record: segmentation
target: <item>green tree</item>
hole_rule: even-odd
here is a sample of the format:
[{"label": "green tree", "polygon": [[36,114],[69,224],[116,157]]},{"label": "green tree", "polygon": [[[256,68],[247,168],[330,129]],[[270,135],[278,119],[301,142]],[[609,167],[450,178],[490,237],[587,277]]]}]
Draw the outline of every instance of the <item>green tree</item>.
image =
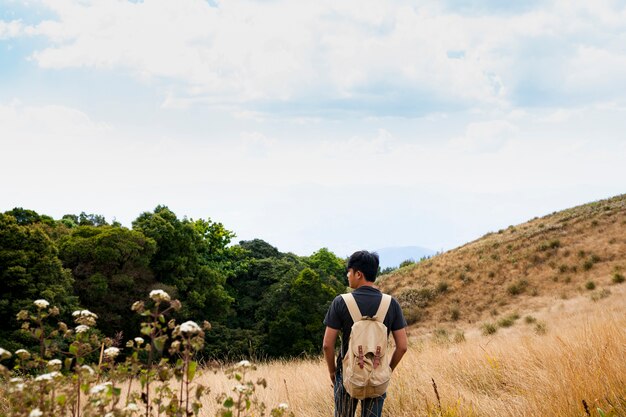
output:
[{"label": "green tree", "polygon": [[69,270],[64,269],[58,257],[58,252],[53,242],[44,231],[42,225],[37,223],[20,225],[14,216],[7,214],[0,214],[0,286],[2,290],[0,294],[0,340],[5,348],[15,347],[14,337],[10,337],[14,329],[19,327],[15,317],[17,312],[30,306],[37,299],[44,299],[60,308],[62,313],[66,313],[77,305],[77,300],[72,294],[73,279]]},{"label": "green tree", "polygon": [[138,317],[128,308],[134,301],[144,298],[149,289],[154,286],[155,282],[153,274],[149,267],[150,261],[156,250],[156,243],[139,232],[120,227],[106,226],[78,226],[68,235],[61,238],[59,244],[60,256],[65,267],[70,268],[75,280],[74,292],[79,298],[82,306],[100,315],[99,327],[105,334],[112,336],[121,330],[127,338],[134,335],[138,327]]},{"label": "green tree", "polygon": [[270,294],[267,298],[266,308],[262,310],[265,315],[267,330],[267,335],[265,351],[271,356],[280,357],[319,353],[319,344],[323,337],[324,329],[323,320],[328,307],[337,293],[333,288],[322,282],[318,274],[309,267],[300,272],[294,280],[285,280],[274,285]]},{"label": "green tree", "polygon": [[261,239],[255,239],[247,241],[240,241],[239,246],[248,251],[250,257],[255,259],[274,258],[280,258],[282,254],[277,248],[268,243]]},{"label": "green tree", "polygon": [[346,260],[340,258],[326,248],[322,248],[308,257],[307,262],[311,268],[315,270],[320,276],[324,282],[335,288],[338,292],[342,292],[348,284],[346,273]]},{"label": "green tree", "polygon": [[220,224],[211,222],[211,220],[195,222],[186,218],[181,220],[166,206],[157,206],[153,212],[142,213],[133,223],[133,228],[156,241],[156,252],[151,261],[150,266],[159,282],[172,286],[177,290],[184,307],[180,314],[184,316],[212,320],[225,316],[232,299],[224,288],[227,274],[221,270],[218,260],[220,252],[224,250],[233,235]]},{"label": "green tree", "polygon": [[41,215],[36,212],[31,210],[18,207],[4,213],[13,216],[19,225],[28,225],[38,223],[45,223],[49,225],[53,225],[54,221],[52,217],[45,215]]}]

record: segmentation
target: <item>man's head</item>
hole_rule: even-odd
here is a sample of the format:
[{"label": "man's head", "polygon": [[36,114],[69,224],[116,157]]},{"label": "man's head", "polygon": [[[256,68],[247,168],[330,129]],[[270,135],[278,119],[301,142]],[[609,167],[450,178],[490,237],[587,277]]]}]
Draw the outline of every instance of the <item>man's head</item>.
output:
[{"label": "man's head", "polygon": [[347,265],[348,270],[352,269],[354,273],[358,272],[362,273],[366,281],[373,282],[375,281],[379,265],[379,257],[377,253],[373,252],[371,253],[367,251],[357,251],[350,256]]}]

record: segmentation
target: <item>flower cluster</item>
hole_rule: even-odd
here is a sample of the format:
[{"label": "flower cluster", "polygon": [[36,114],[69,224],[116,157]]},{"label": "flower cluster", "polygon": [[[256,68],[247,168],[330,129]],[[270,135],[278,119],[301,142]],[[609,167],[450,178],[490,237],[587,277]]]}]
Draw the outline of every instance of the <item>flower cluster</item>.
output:
[{"label": "flower cluster", "polygon": [[0,348],[0,360],[8,359],[13,355],[9,351],[2,348]]},{"label": "flower cluster", "polygon": [[165,301],[170,302],[171,298],[169,294],[163,290],[158,289],[156,290],[152,290],[149,295],[150,298],[154,301],[158,303],[159,302]]},{"label": "flower cluster", "polygon": [[95,326],[98,316],[94,313],[88,310],[75,310],[72,314],[76,323],[80,325],[89,326]]},{"label": "flower cluster", "polygon": [[[58,308],[43,299],[36,300],[30,308],[19,312],[17,316],[23,327],[40,345],[40,353],[19,349],[13,353],[0,347],[0,360],[15,359],[13,372],[0,364],[0,405],[4,406],[4,393],[9,394],[6,401],[8,413],[3,409],[1,414],[10,417],[39,417],[61,415],[73,415],[78,409],[84,417],[131,417],[140,414],[153,415],[153,411],[165,417],[198,415],[208,388],[197,381],[198,363],[194,358],[205,344],[204,332],[210,329],[210,323],[189,320],[178,325],[174,318],[168,320],[167,316],[181,309],[181,303],[162,290],[154,290],[149,293],[150,300],[134,302],[132,309],[142,316],[141,335],[127,341],[126,345],[132,352],[125,351],[124,359],[119,345],[120,339],[102,338],[97,331],[89,331],[96,326],[98,315],[88,310],[81,309],[73,312],[74,329],[59,321],[56,329],[49,321],[51,317],[58,315]],[[235,412],[243,417],[268,416],[265,405],[256,396],[256,386],[266,387],[265,379],[260,379],[254,384],[245,375],[256,368],[246,359],[226,371],[236,382],[229,396],[226,392],[220,396],[224,413]],[[294,417],[283,402],[270,412],[270,417]],[[121,381],[136,387],[122,395]],[[86,361],[97,361],[97,352],[102,352],[103,360],[93,367]],[[29,376],[32,371],[45,373]],[[170,362],[172,356],[178,359],[174,362]],[[167,347],[170,357],[165,352]]]},{"label": "flower cluster", "polygon": [[180,325],[180,330],[182,334],[187,335],[194,335],[199,334],[202,330],[198,324],[193,321],[188,321]]},{"label": "flower cluster", "polygon": [[104,355],[106,358],[113,359],[119,355],[120,351],[120,349],[116,347],[110,347],[104,350]]}]

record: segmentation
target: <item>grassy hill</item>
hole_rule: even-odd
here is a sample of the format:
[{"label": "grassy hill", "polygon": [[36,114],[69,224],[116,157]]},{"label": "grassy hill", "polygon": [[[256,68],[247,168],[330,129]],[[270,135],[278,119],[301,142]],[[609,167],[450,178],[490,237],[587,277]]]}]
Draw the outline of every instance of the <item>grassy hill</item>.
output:
[{"label": "grassy hill", "polygon": [[421,335],[435,331],[444,334],[455,329],[472,329],[481,328],[488,333],[490,326],[506,327],[519,318],[550,308],[558,301],[584,296],[596,301],[606,297],[622,296],[621,285],[626,274],[626,194],[558,212],[492,233],[467,244],[424,261],[402,268],[379,278],[379,286],[399,299],[411,324],[411,335]]}]

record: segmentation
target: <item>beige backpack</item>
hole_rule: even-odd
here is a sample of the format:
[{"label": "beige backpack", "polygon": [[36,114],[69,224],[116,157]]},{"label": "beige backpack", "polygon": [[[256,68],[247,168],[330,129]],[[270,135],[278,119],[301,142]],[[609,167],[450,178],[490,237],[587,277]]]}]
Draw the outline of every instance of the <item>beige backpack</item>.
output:
[{"label": "beige backpack", "polygon": [[348,347],[348,351],[343,354],[343,386],[352,398],[360,399],[378,397],[385,393],[389,383],[392,371],[389,365],[388,348],[388,329],[383,323],[391,302],[391,296],[384,293],[377,312],[374,317],[363,316],[360,311],[353,295],[349,294],[342,294],[354,323],[352,327]]}]

